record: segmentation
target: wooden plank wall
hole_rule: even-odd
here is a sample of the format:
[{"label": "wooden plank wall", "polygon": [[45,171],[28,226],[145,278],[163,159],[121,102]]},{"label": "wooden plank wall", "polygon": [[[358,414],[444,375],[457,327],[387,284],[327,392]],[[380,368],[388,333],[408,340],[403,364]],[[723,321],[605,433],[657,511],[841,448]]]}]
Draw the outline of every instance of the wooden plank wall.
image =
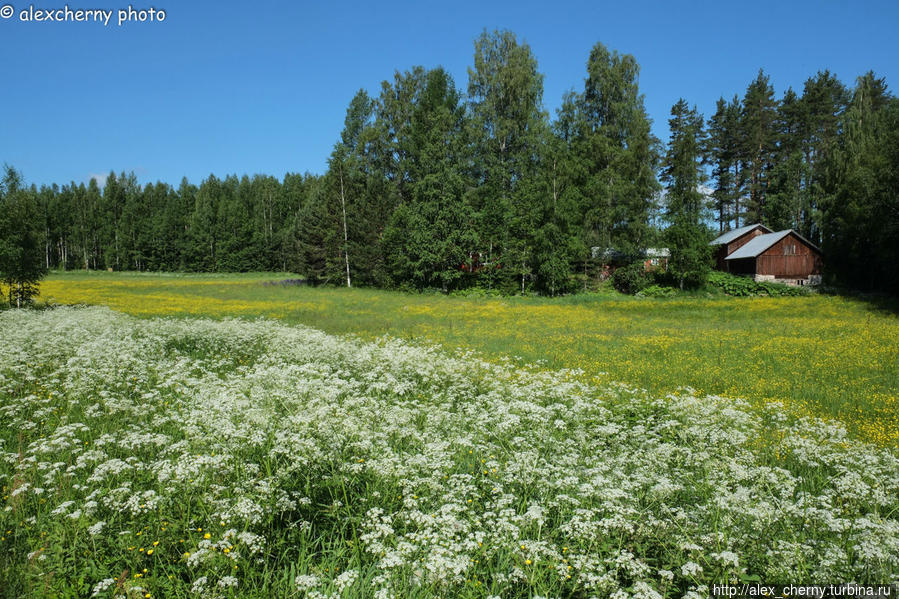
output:
[{"label": "wooden plank wall", "polygon": [[[805,278],[813,274],[820,274],[822,263],[819,253],[793,234],[790,234],[757,257],[756,266],[756,273],[762,275],[771,275],[784,278]],[[785,248],[788,244],[795,246],[796,255],[785,255]]]}]

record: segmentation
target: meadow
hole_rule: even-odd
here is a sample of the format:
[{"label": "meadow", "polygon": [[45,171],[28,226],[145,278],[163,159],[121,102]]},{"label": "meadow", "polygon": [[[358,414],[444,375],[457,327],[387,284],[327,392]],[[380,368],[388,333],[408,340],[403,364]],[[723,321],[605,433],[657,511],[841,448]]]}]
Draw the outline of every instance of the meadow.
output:
[{"label": "meadow", "polygon": [[[282,292],[249,288],[243,299],[188,281],[180,313],[221,308],[222,318],[133,316],[101,306],[0,312],[0,595],[11,597],[137,597],[480,598],[706,598],[709,583],[730,581],[879,583],[899,581],[899,459],[894,449],[860,441],[838,423],[799,415],[779,401],[756,402],[695,392],[655,393],[591,371],[523,365],[517,358],[483,360],[473,350],[455,351],[386,337],[371,341],[264,318],[225,318],[243,302],[250,317]],[[589,309],[575,301],[523,303],[459,302],[463,306],[485,306],[481,331],[496,323],[504,310],[546,310],[545,319]],[[132,309],[171,306],[123,289],[108,292],[109,301],[129,301]],[[384,295],[386,301],[438,307],[453,299]],[[359,292],[343,295],[362,309],[379,294]],[[312,304],[318,290],[283,290],[285,294]],[[172,297],[151,280],[147,296]],[[624,302],[616,313],[640,312],[640,304]],[[522,323],[525,333],[541,323]],[[674,314],[689,310],[675,302]]]},{"label": "meadow", "polygon": [[585,383],[624,382],[659,395],[688,391],[744,399],[761,409],[770,401],[781,402],[793,415],[825,418],[843,423],[853,437],[884,446],[899,447],[899,315],[857,300],[824,296],[789,298],[738,298],[704,295],[668,298],[632,298],[615,293],[580,295],[552,299],[531,297],[471,298],[429,294],[417,295],[367,289],[287,287],[264,284],[292,275],[254,274],[228,275],[187,275],[70,272],[53,274],[42,283],[42,302],[103,305],[137,316],[273,317],[288,323],[307,325],[334,334],[350,334],[368,340],[388,335],[415,343],[476,351],[483,360],[511,359],[550,370],[565,368],[582,371],[578,378]]}]

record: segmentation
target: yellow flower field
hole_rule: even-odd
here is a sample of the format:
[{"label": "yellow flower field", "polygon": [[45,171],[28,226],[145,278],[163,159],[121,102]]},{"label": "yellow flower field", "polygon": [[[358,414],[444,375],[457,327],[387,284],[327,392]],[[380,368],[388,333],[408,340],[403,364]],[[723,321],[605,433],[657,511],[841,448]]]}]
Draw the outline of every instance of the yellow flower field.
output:
[{"label": "yellow flower field", "polygon": [[510,359],[543,367],[580,369],[585,380],[621,381],[656,392],[673,393],[686,386],[702,393],[745,398],[758,405],[782,400],[792,412],[841,420],[856,437],[885,446],[899,446],[899,316],[861,302],[836,297],[764,298],[698,297],[640,299],[615,295],[589,295],[560,298],[472,298],[406,294],[374,290],[264,285],[285,277],[271,274],[227,275],[159,275],[120,273],[55,273],[41,284],[41,301],[58,304],[100,304],[137,316],[265,316],[305,324],[330,332],[372,338],[387,335],[425,343],[438,343],[449,349],[474,349],[487,359]]}]

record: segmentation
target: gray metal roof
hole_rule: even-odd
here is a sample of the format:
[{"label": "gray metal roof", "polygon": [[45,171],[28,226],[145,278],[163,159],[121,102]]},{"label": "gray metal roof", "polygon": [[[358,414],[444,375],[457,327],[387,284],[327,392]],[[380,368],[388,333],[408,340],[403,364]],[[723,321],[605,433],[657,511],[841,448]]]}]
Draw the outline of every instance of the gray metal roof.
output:
[{"label": "gray metal roof", "polygon": [[756,237],[726,257],[725,260],[739,259],[744,258],[754,258],[788,235],[793,232],[790,228],[779,232],[760,235]]},{"label": "gray metal roof", "polygon": [[737,239],[743,235],[758,227],[759,227],[771,234],[771,230],[763,225],[756,223],[757,224],[748,225],[732,230],[721,235],[712,241],[711,241],[709,245],[716,245],[727,244]]},{"label": "gray metal roof", "polygon": [[646,257],[651,258],[670,258],[671,254],[669,248],[646,248],[645,253]]}]

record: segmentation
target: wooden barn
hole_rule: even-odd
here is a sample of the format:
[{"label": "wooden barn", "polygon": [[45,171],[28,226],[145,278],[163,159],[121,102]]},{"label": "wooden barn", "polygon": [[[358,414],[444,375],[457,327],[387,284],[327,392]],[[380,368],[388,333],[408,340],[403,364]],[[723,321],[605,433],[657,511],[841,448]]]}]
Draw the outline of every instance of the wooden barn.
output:
[{"label": "wooden barn", "polygon": [[761,225],[752,225],[729,233],[740,233],[724,241],[718,241],[730,234],[723,235],[711,243],[722,247],[718,251],[718,268],[734,274],[753,276],[758,281],[773,281],[796,285],[812,285],[819,284],[821,280],[822,257],[820,249],[792,229],[772,232]]},{"label": "wooden barn", "polygon": [[728,265],[726,261],[726,257],[756,237],[762,235],[772,233],[770,229],[760,224],[754,224],[738,228],[725,233],[720,236],[709,244],[717,247],[715,254],[716,266],[716,270],[728,271]]}]

